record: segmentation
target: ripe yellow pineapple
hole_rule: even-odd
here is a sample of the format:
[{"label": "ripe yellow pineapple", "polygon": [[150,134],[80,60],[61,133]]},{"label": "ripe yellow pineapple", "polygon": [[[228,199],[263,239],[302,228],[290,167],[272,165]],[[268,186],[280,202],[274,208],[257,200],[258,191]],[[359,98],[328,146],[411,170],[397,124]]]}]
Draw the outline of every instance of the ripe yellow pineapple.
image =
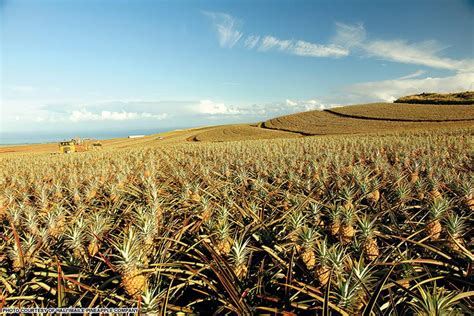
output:
[{"label": "ripe yellow pineapple", "polygon": [[219,254],[227,256],[230,253],[232,245],[230,240],[228,239],[230,238],[226,238],[224,239],[223,239],[218,242],[216,247]]},{"label": "ripe yellow pineapple", "polygon": [[375,189],[367,195],[367,197],[368,201],[372,204],[376,204],[380,199],[380,191],[377,189]]},{"label": "ripe yellow pineapple", "polygon": [[201,201],[201,197],[197,191],[195,193],[194,191],[191,195],[191,200],[196,203],[199,203]]},{"label": "ripe yellow pineapple", "polygon": [[100,247],[98,241],[95,239],[89,243],[88,248],[88,252],[91,257],[95,256],[98,252]]},{"label": "ripe yellow pineapple", "polygon": [[419,175],[418,171],[415,171],[410,174],[409,179],[410,183],[414,184],[415,183],[419,180]]},{"label": "ripe yellow pineapple", "polygon": [[203,210],[202,217],[202,221],[205,223],[209,221],[212,216],[212,210],[208,207],[207,207]]},{"label": "ripe yellow pineapple", "polygon": [[310,248],[305,248],[301,255],[301,258],[304,263],[309,270],[313,269],[316,263],[316,256],[314,251]]},{"label": "ripe yellow pineapple", "polygon": [[325,286],[329,281],[330,277],[330,273],[331,269],[327,266],[322,264],[320,264],[316,267],[315,271],[315,275],[319,282],[321,286]]},{"label": "ripe yellow pineapple", "polygon": [[369,239],[366,239],[363,245],[363,251],[368,260],[372,261],[372,260],[376,259],[379,255],[379,247],[378,247],[376,239],[372,238],[367,238]]},{"label": "ripe yellow pineapple", "polygon": [[134,298],[138,300],[141,296],[145,289],[147,284],[147,280],[146,276],[139,272],[139,271],[136,267],[132,266],[132,267],[124,270],[121,275],[121,284],[127,294]]},{"label": "ripe yellow pineapple", "polygon": [[50,236],[54,238],[58,238],[62,235],[66,228],[66,219],[62,212],[59,208],[56,212],[48,214],[48,227]]}]

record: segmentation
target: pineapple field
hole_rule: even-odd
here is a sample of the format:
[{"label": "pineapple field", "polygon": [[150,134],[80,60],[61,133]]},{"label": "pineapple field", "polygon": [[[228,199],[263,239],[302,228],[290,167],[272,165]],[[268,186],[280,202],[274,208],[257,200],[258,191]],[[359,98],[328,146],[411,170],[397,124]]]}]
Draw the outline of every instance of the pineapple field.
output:
[{"label": "pineapple field", "polygon": [[143,143],[132,148],[106,148],[102,151],[53,156],[39,153],[5,154],[0,159],[0,307],[136,307],[155,314],[307,315],[468,315],[474,310],[473,231],[474,191],[473,128],[466,123],[466,127],[421,131],[393,131],[382,134],[302,137],[283,139],[219,142]]}]

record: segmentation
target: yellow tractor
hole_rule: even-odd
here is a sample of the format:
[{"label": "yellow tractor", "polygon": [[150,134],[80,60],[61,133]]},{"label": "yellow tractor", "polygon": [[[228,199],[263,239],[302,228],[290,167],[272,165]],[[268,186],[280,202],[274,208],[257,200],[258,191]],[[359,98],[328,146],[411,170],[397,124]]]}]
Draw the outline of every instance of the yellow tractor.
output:
[{"label": "yellow tractor", "polygon": [[62,153],[72,153],[76,152],[76,142],[73,140],[69,140],[71,141],[63,141],[59,143],[59,152]]},{"label": "yellow tractor", "polygon": [[95,150],[102,149],[102,145],[99,141],[88,139],[84,140],[79,138],[75,138],[68,141],[65,141],[59,142],[59,152],[62,153],[67,153],[82,152],[91,150]]}]

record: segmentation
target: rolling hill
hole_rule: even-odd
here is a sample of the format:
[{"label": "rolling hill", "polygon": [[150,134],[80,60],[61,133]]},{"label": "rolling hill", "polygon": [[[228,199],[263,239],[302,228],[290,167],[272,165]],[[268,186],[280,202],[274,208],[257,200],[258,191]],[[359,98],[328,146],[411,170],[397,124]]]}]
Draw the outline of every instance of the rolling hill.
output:
[{"label": "rolling hill", "polygon": [[295,132],[310,135],[350,134],[371,133],[411,130],[459,127],[474,127],[474,105],[425,105],[382,103],[369,104],[340,107],[328,110],[303,112],[279,117],[265,121],[263,127],[276,130]]}]

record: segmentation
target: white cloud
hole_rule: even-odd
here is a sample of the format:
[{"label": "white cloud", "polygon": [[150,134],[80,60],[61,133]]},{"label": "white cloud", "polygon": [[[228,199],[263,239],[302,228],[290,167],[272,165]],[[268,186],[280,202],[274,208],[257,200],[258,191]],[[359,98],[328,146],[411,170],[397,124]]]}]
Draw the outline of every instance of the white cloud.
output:
[{"label": "white cloud", "polygon": [[252,35],[250,36],[248,36],[245,41],[244,44],[247,49],[251,49],[255,48],[258,43],[260,39],[260,36]]},{"label": "white cloud", "polygon": [[260,51],[267,51],[275,48],[281,50],[286,50],[290,48],[292,44],[292,41],[288,40],[281,40],[272,36],[265,36],[262,40],[261,44],[259,48]]},{"label": "white cloud", "polygon": [[202,114],[219,115],[235,115],[240,113],[237,109],[233,107],[227,106],[223,103],[214,102],[210,100],[201,100],[197,106],[196,109],[197,112]]},{"label": "white cloud", "polygon": [[102,111],[98,113],[91,112],[83,109],[74,111],[68,116],[69,120],[73,122],[96,121],[122,121],[129,120],[146,119],[150,119],[161,120],[167,117],[167,113],[159,114],[142,113],[121,111],[121,112],[106,111]]},{"label": "white cloud", "polygon": [[472,90],[474,82],[474,73],[459,73],[452,76],[433,78],[430,77],[417,79],[409,78],[410,79],[403,78],[373,82],[358,83],[345,88],[345,92],[350,94],[353,101],[360,102],[381,101],[392,102],[401,96],[426,92],[433,92],[446,93],[463,91],[468,90]]},{"label": "white cloud", "polygon": [[229,15],[224,13],[210,12],[203,12],[204,14],[212,19],[219,38],[219,43],[221,47],[227,47],[231,48],[240,40],[243,34],[240,30],[241,22],[233,17]]},{"label": "white cloud", "polygon": [[350,53],[348,50],[342,47],[332,44],[328,45],[324,45],[312,43],[300,40],[296,41],[290,40],[284,40],[271,36],[265,36],[262,40],[260,45],[258,49],[261,51],[267,51],[275,49],[299,56],[312,57],[339,57],[346,56]]},{"label": "white cloud", "polygon": [[299,40],[295,43],[292,48],[292,52],[296,55],[302,56],[317,57],[339,57],[346,56],[350,53],[348,50],[336,45],[331,44],[329,45],[325,45],[315,44]]},{"label": "white cloud", "polygon": [[286,102],[287,105],[292,106],[296,106],[298,103],[289,99],[287,99]]},{"label": "white cloud", "polygon": [[438,54],[447,47],[440,45],[436,40],[431,40],[415,43],[410,43],[406,41],[398,39],[390,40],[372,40],[367,37],[365,27],[361,24],[352,25],[341,23],[336,23],[336,34],[332,40],[334,44],[343,46],[347,48],[356,48],[361,51],[367,56],[395,62],[420,65],[435,68],[453,70],[459,72],[467,72],[474,71],[474,59],[464,59],[458,60],[439,56]]},{"label": "white cloud", "polygon": [[399,80],[410,79],[418,77],[424,74],[425,73],[427,72],[423,70],[418,70],[413,73],[403,76],[397,79]]}]

